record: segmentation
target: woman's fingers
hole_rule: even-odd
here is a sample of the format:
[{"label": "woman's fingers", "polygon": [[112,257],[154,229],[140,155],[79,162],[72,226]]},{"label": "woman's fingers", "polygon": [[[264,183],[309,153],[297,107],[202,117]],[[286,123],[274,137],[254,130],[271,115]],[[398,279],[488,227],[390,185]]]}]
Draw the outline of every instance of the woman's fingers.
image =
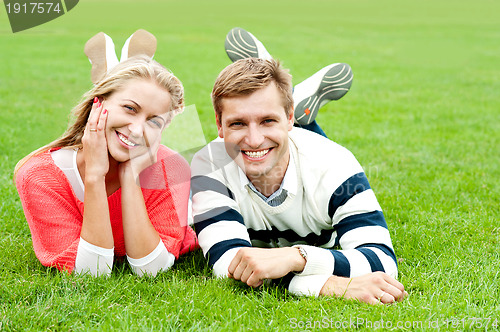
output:
[{"label": "woman's fingers", "polygon": [[[100,117],[99,115],[97,126],[96,128],[98,132],[104,131],[105,127],[106,127],[107,115],[107,109],[105,109],[100,112]],[[102,106],[101,107],[102,109]]]},{"label": "woman's fingers", "polygon": [[96,98],[95,98],[85,129],[82,140],[84,153],[85,165],[85,175],[96,175],[100,176],[105,175],[109,171],[108,150],[105,131],[108,113],[103,107],[102,103]]},{"label": "woman's fingers", "polygon": [[89,116],[87,123],[87,128],[85,129],[97,129],[97,125],[99,120],[100,114],[101,116],[102,105],[98,98],[96,97],[95,96],[94,100]]},{"label": "woman's fingers", "polygon": [[151,165],[157,162],[157,152],[160,144],[161,138],[161,134],[155,135],[149,135],[144,132],[144,140],[148,155],[149,161]]},{"label": "woman's fingers", "polygon": [[107,110],[103,109],[103,105],[97,97],[95,97],[84,132],[84,137],[86,133],[87,136],[98,137],[102,136],[90,135],[100,132],[104,133],[106,125],[107,117]]},{"label": "woman's fingers", "polygon": [[[89,116],[85,130],[84,134],[87,133],[88,135],[93,134],[99,133],[103,133],[106,127],[107,117],[107,110],[102,108],[104,107],[97,97],[95,97]],[[102,137],[100,136],[94,136],[97,137]]]}]

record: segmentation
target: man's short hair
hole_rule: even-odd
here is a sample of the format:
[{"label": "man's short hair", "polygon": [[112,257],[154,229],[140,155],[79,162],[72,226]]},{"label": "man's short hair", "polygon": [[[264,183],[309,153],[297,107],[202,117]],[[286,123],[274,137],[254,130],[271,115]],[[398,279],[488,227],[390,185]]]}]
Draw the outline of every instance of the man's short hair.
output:
[{"label": "man's short hair", "polygon": [[212,101],[218,120],[221,121],[222,107],[222,102],[224,98],[235,97],[249,95],[258,90],[268,86],[273,81],[282,97],[283,104],[287,117],[293,108],[292,87],[292,78],[288,70],[282,67],[279,61],[273,59],[269,60],[265,60],[257,58],[246,58],[239,60],[228,66],[221,72],[216,80],[212,93]]}]

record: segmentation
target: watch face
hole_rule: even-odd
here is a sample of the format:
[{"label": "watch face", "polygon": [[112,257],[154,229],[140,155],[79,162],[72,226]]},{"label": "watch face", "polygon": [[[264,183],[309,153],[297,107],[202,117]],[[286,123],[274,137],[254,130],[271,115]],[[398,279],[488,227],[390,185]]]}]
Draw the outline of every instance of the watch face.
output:
[{"label": "watch face", "polygon": [[307,254],[305,250],[301,247],[298,247],[300,255],[305,259],[307,260]]}]

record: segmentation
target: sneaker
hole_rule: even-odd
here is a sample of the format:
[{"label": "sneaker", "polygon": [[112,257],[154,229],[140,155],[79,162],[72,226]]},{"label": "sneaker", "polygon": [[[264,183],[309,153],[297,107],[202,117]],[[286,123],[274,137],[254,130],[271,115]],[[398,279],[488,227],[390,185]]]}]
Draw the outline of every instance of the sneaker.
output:
[{"label": "sneaker", "polygon": [[89,39],[85,45],[84,51],[92,65],[91,74],[91,79],[94,84],[96,84],[105,76],[108,71],[119,63],[118,59],[115,52],[115,46],[111,38],[103,32],[100,32]]},{"label": "sneaker", "polygon": [[331,100],[337,100],[344,96],[349,90],[352,83],[353,76],[352,71],[349,65],[344,63],[335,63],[323,68],[307,79],[295,86],[293,92],[295,121],[299,124],[306,125],[312,122],[315,118],[319,109]]},{"label": "sneaker", "polygon": [[249,32],[241,28],[234,28],[228,32],[225,41],[225,48],[226,52],[230,59],[234,62],[241,59],[254,57],[264,59],[272,59],[271,55],[267,51],[262,43]]},{"label": "sneaker", "polygon": [[134,56],[143,54],[149,56],[147,57],[153,58],[157,47],[157,41],[154,35],[147,31],[142,29],[139,29],[130,36],[126,41],[122,49],[121,54],[120,63]]}]

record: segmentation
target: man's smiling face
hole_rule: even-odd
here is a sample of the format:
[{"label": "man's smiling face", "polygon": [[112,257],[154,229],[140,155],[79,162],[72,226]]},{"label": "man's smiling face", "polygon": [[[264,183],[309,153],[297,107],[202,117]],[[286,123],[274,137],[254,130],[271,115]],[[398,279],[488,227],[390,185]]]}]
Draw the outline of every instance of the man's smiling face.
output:
[{"label": "man's smiling face", "polygon": [[227,152],[236,162],[258,189],[258,183],[275,184],[280,184],[286,171],[289,159],[288,132],[293,128],[293,109],[287,117],[281,95],[274,82],[256,91],[249,95],[223,98],[221,118],[217,119],[218,133],[224,140]]}]

